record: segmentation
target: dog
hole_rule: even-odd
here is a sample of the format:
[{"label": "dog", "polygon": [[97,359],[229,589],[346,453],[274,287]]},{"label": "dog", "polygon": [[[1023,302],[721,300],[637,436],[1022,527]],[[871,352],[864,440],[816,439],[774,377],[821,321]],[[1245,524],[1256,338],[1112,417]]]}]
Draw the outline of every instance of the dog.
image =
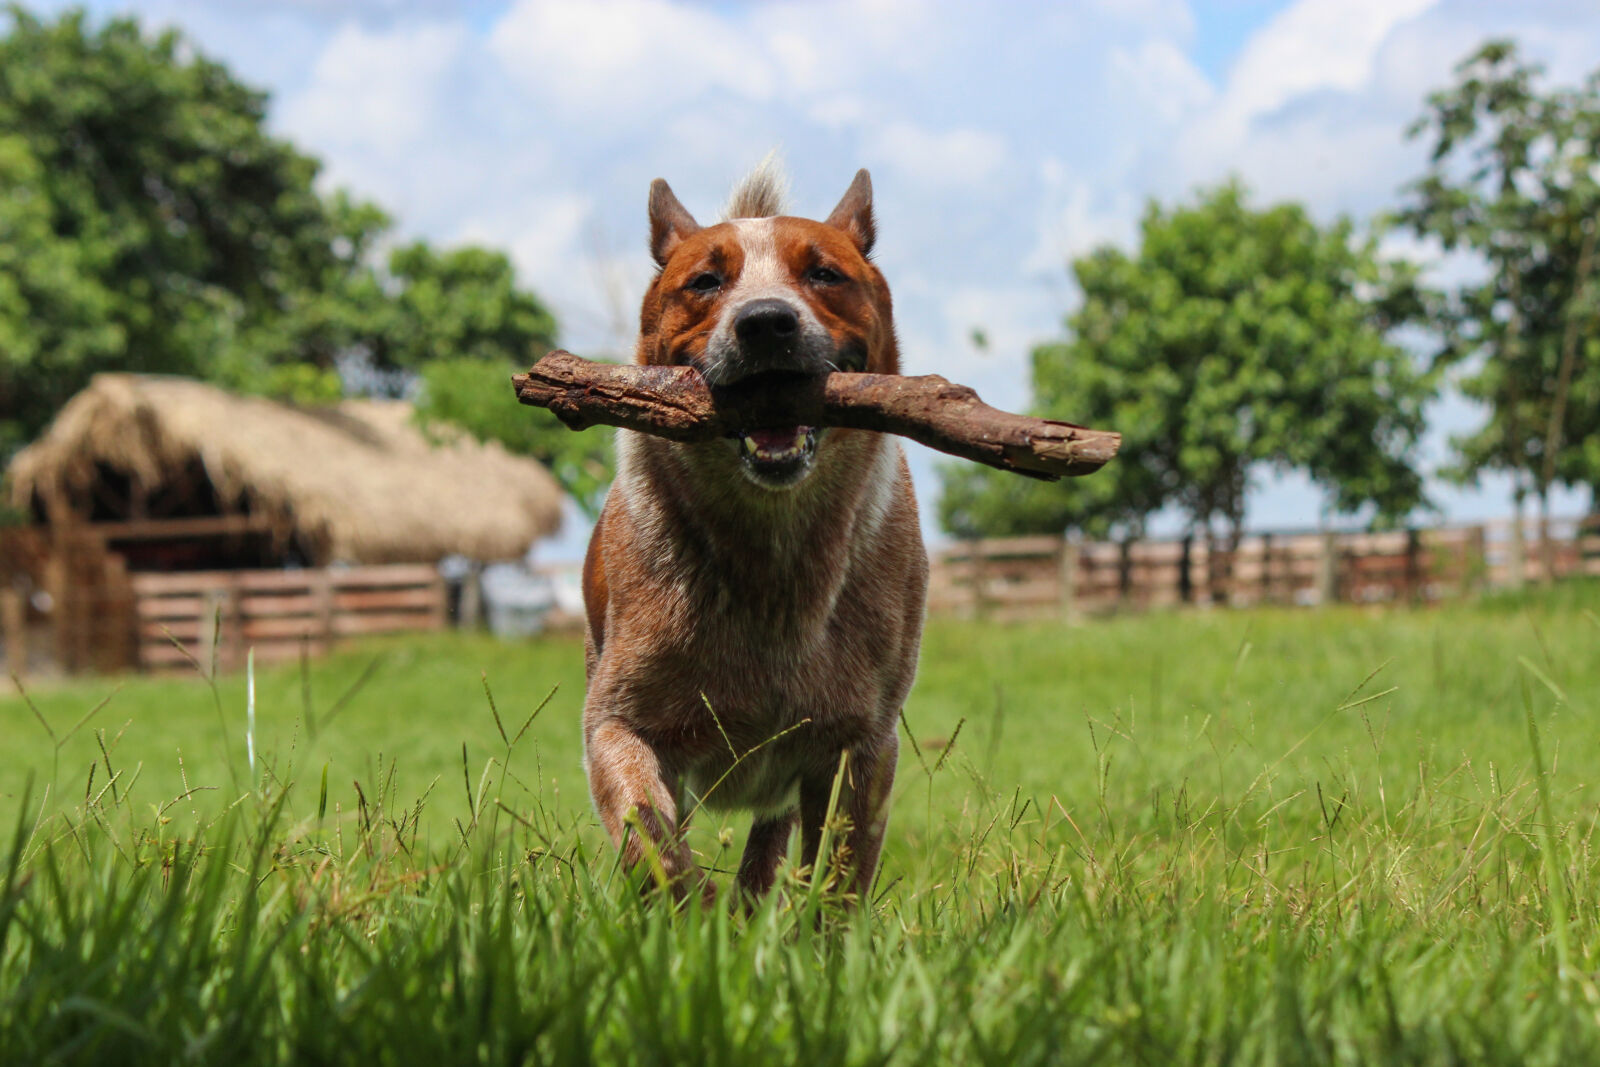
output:
[{"label": "dog", "polygon": [[[709,874],[699,869],[682,834],[697,808],[750,810],[754,818],[735,878],[739,895],[749,903],[771,890],[798,822],[801,865],[816,873],[825,821],[834,802],[836,862],[846,900],[863,900],[877,868],[898,754],[897,721],[916,672],[929,569],[908,468],[898,441],[873,432],[802,426],[753,426],[732,438],[689,444],[619,430],[616,474],[589,544],[584,567],[587,689],[583,717],[585,762],[593,803],[626,866],[642,864],[680,898],[717,896]],[[795,377],[841,370],[896,374],[899,362],[889,287],[870,259],[875,233],[870,176],[862,169],[825,222],[783,215],[783,179],[765,163],[736,187],[724,221],[701,227],[660,178],[652,183],[648,203],[650,252],[658,270],[642,301],[636,363],[695,366],[712,388],[793,388]]]}]

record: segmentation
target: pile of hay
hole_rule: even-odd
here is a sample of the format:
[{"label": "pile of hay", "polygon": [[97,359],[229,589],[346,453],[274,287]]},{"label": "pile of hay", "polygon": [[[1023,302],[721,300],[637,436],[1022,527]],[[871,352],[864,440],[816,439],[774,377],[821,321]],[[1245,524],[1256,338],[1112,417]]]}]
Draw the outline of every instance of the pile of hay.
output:
[{"label": "pile of hay", "polygon": [[432,561],[456,553],[483,560],[512,559],[560,526],[562,493],[551,475],[541,464],[455,433],[424,432],[413,422],[411,405],[397,401],[348,400],[325,408],[304,408],[260,397],[235,395],[195,380],[101,373],[63,408],[45,434],[14,458],[8,470],[15,505],[40,511],[51,522],[82,521],[88,514],[104,465],[150,493],[201,465],[225,511],[263,517],[285,544],[292,538],[311,552],[314,564]]}]

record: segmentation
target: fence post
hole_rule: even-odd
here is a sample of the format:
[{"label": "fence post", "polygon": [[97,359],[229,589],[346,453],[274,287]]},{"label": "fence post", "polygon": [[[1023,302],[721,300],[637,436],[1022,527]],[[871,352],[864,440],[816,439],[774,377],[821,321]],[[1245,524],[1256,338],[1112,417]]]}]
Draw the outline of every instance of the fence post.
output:
[{"label": "fence post", "polygon": [[64,539],[58,536],[52,540],[44,569],[44,588],[50,600],[51,627],[56,659],[66,671],[70,672],[76,668],[72,656],[72,627],[70,595],[70,586],[65,555]]},{"label": "fence post", "polygon": [[223,640],[222,629],[224,625],[225,595],[221,590],[210,590],[203,595],[199,619],[199,630],[196,657],[209,678],[214,676],[218,665],[218,644]]},{"label": "fence post", "polygon": [[1062,543],[1059,578],[1060,611],[1062,619],[1066,621],[1074,621],[1077,617],[1076,591],[1080,554],[1079,545],[1073,537],[1063,537]]},{"label": "fence post", "polygon": [[983,540],[975,539],[968,543],[971,566],[971,582],[974,618],[983,619],[989,615],[985,587],[985,574]]},{"label": "fence post", "polygon": [[1192,565],[1193,534],[1192,529],[1182,537],[1178,576],[1178,589],[1180,604],[1192,604],[1194,597]]},{"label": "fence post", "polygon": [[1124,535],[1118,543],[1118,610],[1127,608],[1132,588],[1132,536]]},{"label": "fence post", "polygon": [[1413,603],[1419,601],[1422,597],[1421,566],[1421,540],[1419,531],[1414,528],[1407,528],[1406,533],[1405,562],[1404,580],[1407,598]]},{"label": "fence post", "polygon": [[1516,591],[1524,587],[1526,574],[1526,546],[1520,505],[1515,512],[1510,524],[1510,538],[1508,548],[1508,566],[1507,587]]},{"label": "fence post", "polygon": [[7,666],[10,673],[21,679],[26,673],[28,660],[26,622],[26,603],[19,590],[9,588],[0,590],[0,632],[3,632],[6,649]]},{"label": "fence post", "polygon": [[316,569],[313,581],[313,589],[316,600],[316,628],[322,652],[332,648],[335,636],[335,594],[332,574],[327,567]]},{"label": "fence post", "polygon": [[1486,529],[1483,525],[1476,525],[1467,530],[1464,545],[1463,576],[1462,586],[1464,592],[1480,590],[1486,586],[1488,577],[1488,565]]},{"label": "fence post", "polygon": [[1273,604],[1272,564],[1273,560],[1273,535],[1268,531],[1260,536],[1261,547],[1260,562],[1261,570],[1260,574],[1259,591],[1260,599],[1263,604]]},{"label": "fence post", "polygon": [[1332,531],[1324,531],[1321,540],[1321,552],[1318,562],[1317,585],[1318,602],[1323,606],[1338,602],[1339,598],[1338,576],[1339,572],[1339,558],[1338,535]]}]

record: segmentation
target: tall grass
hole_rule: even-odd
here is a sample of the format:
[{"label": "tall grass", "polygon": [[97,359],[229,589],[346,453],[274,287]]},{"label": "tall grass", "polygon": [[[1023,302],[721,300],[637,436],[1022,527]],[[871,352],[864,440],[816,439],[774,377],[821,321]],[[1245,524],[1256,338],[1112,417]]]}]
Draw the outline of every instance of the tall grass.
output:
[{"label": "tall grass", "polygon": [[[90,715],[107,685],[64,686],[0,705],[11,761],[0,808],[10,829],[0,900],[0,1061],[22,1063],[1156,1063],[1591,1062],[1600,1057],[1600,888],[1594,854],[1600,760],[1600,594],[1592,587],[1429,612],[1225,613],[1118,620],[1081,629],[940,624],[930,629],[921,681],[909,704],[889,853],[873,897],[853,915],[795,871],[756,912],[669,908],[618,866],[586,806],[576,760],[577,646],[559,641],[521,649],[466,638],[396,642],[260,678],[256,775],[246,766],[243,683],[132,682]],[[743,833],[707,822],[693,839],[707,865],[732,867]]]}]

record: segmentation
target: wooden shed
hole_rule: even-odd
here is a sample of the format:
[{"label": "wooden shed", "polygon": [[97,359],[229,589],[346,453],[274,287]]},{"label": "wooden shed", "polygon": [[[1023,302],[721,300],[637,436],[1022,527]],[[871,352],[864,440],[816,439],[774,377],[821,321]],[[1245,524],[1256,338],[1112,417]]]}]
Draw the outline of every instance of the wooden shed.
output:
[{"label": "wooden shed", "polygon": [[0,586],[12,601],[23,594],[32,613],[48,615],[50,641],[66,669],[163,665],[211,655],[232,664],[249,644],[266,656],[322,647],[342,634],[439,625],[443,616],[443,586],[433,565],[448,554],[483,560],[514,559],[559,527],[563,494],[541,464],[444,428],[418,427],[409,403],[353,399],[325,407],[302,407],[178,378],[103,373],[65,406],[43,436],[16,456],[7,471],[12,505],[32,518],[34,525],[3,531],[10,545],[0,547]]}]

